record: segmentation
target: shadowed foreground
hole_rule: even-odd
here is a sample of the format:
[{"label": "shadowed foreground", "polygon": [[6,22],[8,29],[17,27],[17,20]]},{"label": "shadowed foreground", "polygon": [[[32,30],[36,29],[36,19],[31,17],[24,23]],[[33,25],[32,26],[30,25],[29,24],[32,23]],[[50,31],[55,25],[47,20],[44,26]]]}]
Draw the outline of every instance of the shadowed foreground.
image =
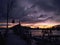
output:
[{"label": "shadowed foreground", "polygon": [[27,45],[27,43],[19,37],[18,36],[14,34],[12,30],[11,29],[8,33],[7,41],[6,45]]}]

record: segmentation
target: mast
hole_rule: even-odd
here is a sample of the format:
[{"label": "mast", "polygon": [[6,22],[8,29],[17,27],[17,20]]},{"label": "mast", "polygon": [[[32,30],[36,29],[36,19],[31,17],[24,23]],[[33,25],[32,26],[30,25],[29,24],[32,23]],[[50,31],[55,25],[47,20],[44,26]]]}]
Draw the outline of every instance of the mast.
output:
[{"label": "mast", "polygon": [[6,31],[4,35],[6,37],[7,36],[8,28],[8,19],[9,15],[8,17],[9,13],[9,3],[7,1],[7,27]]},{"label": "mast", "polygon": [[6,31],[4,35],[6,38],[8,31],[8,21],[10,9],[12,8],[13,2],[11,1],[10,3],[10,0],[8,0],[7,3],[7,19],[6,17],[7,21],[7,27]]}]

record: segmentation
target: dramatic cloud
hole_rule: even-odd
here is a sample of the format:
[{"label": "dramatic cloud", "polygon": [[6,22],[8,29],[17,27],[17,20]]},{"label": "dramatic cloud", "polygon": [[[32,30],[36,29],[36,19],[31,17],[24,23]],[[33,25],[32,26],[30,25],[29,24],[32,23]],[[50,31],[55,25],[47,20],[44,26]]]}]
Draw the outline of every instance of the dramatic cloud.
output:
[{"label": "dramatic cloud", "polygon": [[[9,13],[9,19],[14,18],[15,19],[19,19],[23,22],[44,22],[49,21],[60,22],[60,0],[13,0],[13,6]],[[3,0],[4,1],[1,0],[0,1],[1,2],[2,1],[3,2],[2,5],[0,4],[0,17],[4,18],[5,19],[6,18],[7,8],[6,10],[7,4],[6,5],[7,0],[4,2],[5,1]],[[2,9],[3,7],[3,11]],[[14,1],[15,1],[15,2],[14,3]],[[11,3],[11,2],[10,1],[10,3]]]}]

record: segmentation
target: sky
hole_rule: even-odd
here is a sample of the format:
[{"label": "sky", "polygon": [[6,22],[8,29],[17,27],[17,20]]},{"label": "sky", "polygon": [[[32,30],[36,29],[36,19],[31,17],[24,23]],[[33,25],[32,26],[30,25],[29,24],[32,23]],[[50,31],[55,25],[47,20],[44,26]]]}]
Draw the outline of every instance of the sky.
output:
[{"label": "sky", "polygon": [[[0,0],[0,23],[2,21],[6,21],[7,16],[7,12],[9,12],[9,18],[8,16],[9,20],[12,19],[17,19],[15,20],[19,19],[21,22],[32,23],[39,23],[52,24],[60,24],[60,0]],[[7,5],[8,3],[8,7],[7,9]],[[9,11],[7,11],[8,8]]]}]

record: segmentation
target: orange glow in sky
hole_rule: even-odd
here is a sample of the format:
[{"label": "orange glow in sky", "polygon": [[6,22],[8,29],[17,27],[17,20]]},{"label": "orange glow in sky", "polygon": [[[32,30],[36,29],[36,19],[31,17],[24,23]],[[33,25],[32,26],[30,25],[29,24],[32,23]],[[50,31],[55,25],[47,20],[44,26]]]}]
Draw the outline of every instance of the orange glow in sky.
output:
[{"label": "orange glow in sky", "polygon": [[[39,23],[21,23],[22,26],[25,26],[33,28],[50,28],[55,25],[60,25],[60,23],[41,23],[37,22]],[[8,23],[10,25],[8,27],[10,28],[18,24],[19,23]],[[1,26],[0,27],[1,28],[7,28],[7,26]],[[1,23],[0,24],[6,24],[7,25],[7,23]]]},{"label": "orange glow in sky", "polygon": [[56,25],[60,25],[60,23],[25,23],[24,25],[24,23],[20,25],[24,26],[28,26],[32,28],[51,28],[51,27]]},{"label": "orange glow in sky", "polygon": [[[13,23],[15,24],[11,23],[8,23],[8,28],[10,28],[18,24],[19,23]],[[5,26],[0,26],[0,28],[7,28],[7,23],[0,23],[1,24],[5,24]]]}]

